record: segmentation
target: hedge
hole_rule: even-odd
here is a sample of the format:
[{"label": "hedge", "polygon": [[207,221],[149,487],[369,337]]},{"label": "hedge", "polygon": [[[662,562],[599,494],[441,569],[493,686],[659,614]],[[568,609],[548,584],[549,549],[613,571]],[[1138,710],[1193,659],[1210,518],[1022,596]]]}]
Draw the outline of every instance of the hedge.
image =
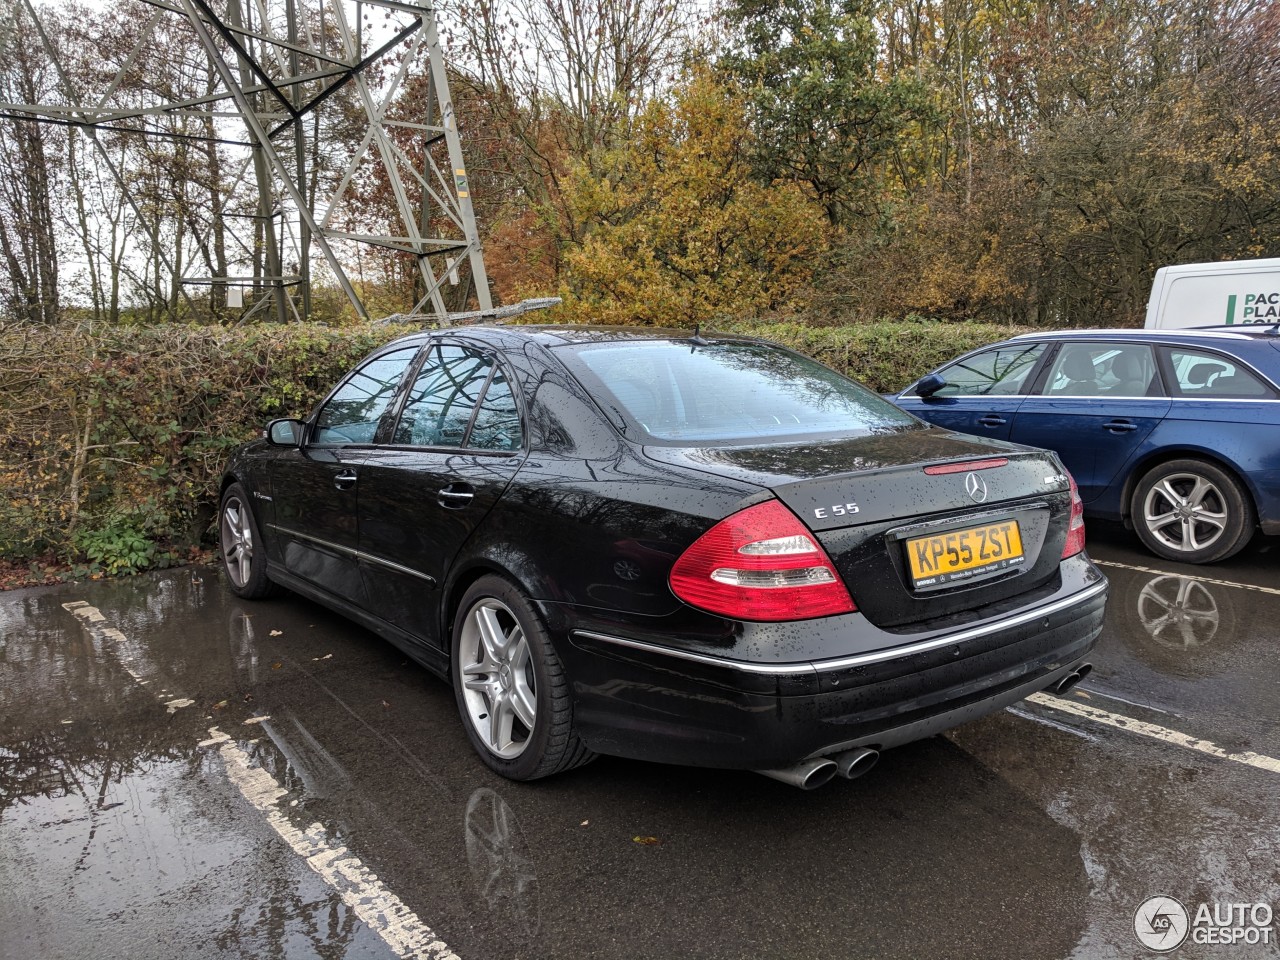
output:
[{"label": "hedge", "polygon": [[[95,331],[38,328],[0,329],[0,474],[5,496],[0,502],[0,561],[81,563],[110,575],[174,562],[193,546],[213,543],[218,475],[232,448],[259,434],[265,421],[278,416],[305,415],[344,372],[375,347],[411,330],[403,326],[370,325],[335,328],[312,325],[260,326],[232,329],[167,325],[150,328],[101,328]],[[780,341],[851,374],[876,391],[893,390],[962,351],[1020,332],[1008,326],[919,322],[814,328],[792,323],[736,323],[731,330]]]}]

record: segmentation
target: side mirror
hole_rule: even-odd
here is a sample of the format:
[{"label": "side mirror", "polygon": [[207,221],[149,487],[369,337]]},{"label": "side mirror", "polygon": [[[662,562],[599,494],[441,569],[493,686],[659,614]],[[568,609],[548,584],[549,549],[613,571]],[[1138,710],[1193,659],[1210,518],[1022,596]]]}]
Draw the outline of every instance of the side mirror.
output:
[{"label": "side mirror", "polygon": [[268,423],[264,435],[268,442],[274,446],[297,447],[301,445],[304,432],[304,425],[302,421],[295,419],[277,419]]},{"label": "side mirror", "polygon": [[917,395],[923,398],[931,397],[947,384],[946,380],[939,374],[934,373],[926,376],[915,384],[915,391]]}]

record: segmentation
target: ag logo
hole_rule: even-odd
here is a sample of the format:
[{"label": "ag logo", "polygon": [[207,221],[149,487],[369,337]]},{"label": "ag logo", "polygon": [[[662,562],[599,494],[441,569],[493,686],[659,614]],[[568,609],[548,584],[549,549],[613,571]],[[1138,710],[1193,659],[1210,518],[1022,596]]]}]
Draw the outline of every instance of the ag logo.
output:
[{"label": "ag logo", "polygon": [[1134,917],[1134,932],[1140,942],[1153,952],[1164,953],[1174,950],[1186,940],[1189,930],[1189,916],[1183,904],[1175,898],[1164,896],[1156,896],[1148,899],[1139,906]]}]

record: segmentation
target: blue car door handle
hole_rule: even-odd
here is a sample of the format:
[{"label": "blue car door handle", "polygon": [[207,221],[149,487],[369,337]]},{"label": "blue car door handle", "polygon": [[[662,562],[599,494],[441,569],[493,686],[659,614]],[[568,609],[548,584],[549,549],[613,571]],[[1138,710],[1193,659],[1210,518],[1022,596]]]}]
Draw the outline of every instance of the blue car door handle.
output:
[{"label": "blue car door handle", "polygon": [[439,491],[437,501],[442,507],[458,509],[467,506],[474,496],[474,489],[467,483],[452,483]]},{"label": "blue car door handle", "polygon": [[1116,433],[1129,432],[1133,431],[1137,429],[1137,425],[1131,422],[1124,420],[1113,420],[1103,424],[1103,428],[1110,432]]},{"label": "blue car door handle", "polygon": [[983,426],[992,427],[1002,426],[1008,423],[1005,418],[994,414],[989,414],[980,418],[977,422]]},{"label": "blue car door handle", "polygon": [[335,488],[339,490],[347,490],[352,488],[357,482],[357,475],[355,471],[348,468],[335,475],[333,479]]}]

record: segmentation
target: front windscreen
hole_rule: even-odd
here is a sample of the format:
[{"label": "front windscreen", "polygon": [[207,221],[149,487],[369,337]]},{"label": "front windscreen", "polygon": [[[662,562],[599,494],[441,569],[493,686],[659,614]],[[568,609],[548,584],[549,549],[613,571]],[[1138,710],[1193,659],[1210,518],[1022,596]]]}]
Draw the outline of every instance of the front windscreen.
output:
[{"label": "front windscreen", "polygon": [[647,439],[670,442],[732,442],[758,439],[861,434],[918,425],[916,420],[866,389],[815,361],[770,345],[740,342],[716,342],[703,346],[686,341],[633,341],[613,343],[568,345],[556,351],[607,409],[612,409],[643,431]]}]

